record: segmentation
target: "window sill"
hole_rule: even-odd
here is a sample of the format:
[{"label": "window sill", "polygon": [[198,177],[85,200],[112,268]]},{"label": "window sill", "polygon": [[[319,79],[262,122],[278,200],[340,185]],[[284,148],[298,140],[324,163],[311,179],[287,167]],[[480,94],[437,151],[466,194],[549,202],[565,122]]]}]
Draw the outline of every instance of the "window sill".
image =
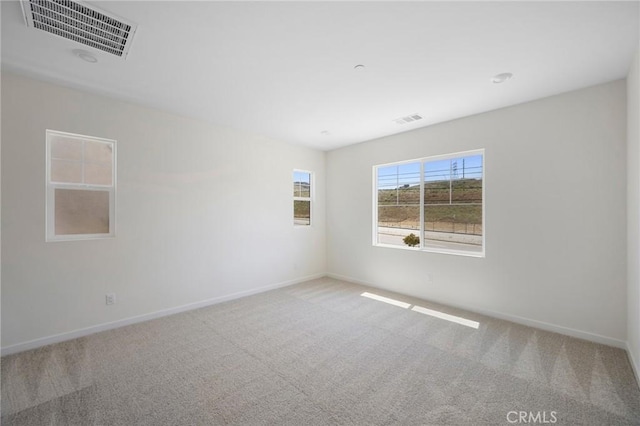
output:
[{"label": "window sill", "polygon": [[108,239],[115,239],[115,234],[78,234],[74,235],[60,236],[55,236],[47,237],[45,241],[48,242],[56,242],[79,241],[95,240]]},{"label": "window sill", "polygon": [[427,247],[421,248],[416,247],[416,248],[386,244],[373,243],[373,247],[387,248],[391,249],[408,250],[408,251],[421,252],[435,253],[442,254],[463,256],[467,257],[486,258],[484,250],[480,252],[474,252],[461,250],[447,249],[431,248]]}]

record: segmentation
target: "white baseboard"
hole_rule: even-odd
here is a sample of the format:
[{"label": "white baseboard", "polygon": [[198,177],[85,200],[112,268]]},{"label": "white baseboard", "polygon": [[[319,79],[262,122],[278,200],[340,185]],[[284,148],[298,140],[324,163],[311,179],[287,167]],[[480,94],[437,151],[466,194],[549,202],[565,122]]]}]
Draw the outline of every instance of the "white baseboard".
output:
[{"label": "white baseboard", "polygon": [[[590,341],[627,350],[627,342],[593,333],[531,319],[489,310],[481,309],[471,306],[466,306],[458,304],[454,304],[444,301],[432,299],[426,299],[426,300],[479,314],[528,326]],[[388,291],[393,291],[380,286],[350,277],[332,273],[327,273],[325,276],[353,283],[382,289]]]},{"label": "white baseboard", "polygon": [[[81,337],[100,332],[183,312],[200,308],[235,299],[252,295],[314,279],[321,278],[325,276],[332,278],[376,288],[387,290],[377,285],[354,278],[332,273],[319,273],[254,289],[234,293],[205,300],[111,322],[36,339],[0,348],[1,356],[9,355],[28,350]],[[561,334],[620,348],[626,350],[639,383],[640,383],[640,364],[634,358],[628,346],[627,342],[592,333],[535,320],[489,310],[478,309],[473,307],[459,305],[432,299],[430,301],[484,315]]]},{"label": "white baseboard", "polygon": [[640,360],[636,360],[633,355],[633,353],[627,342],[627,346],[626,348],[630,363],[635,374],[636,380],[638,384],[639,388],[640,386],[640,364],[637,362],[640,361]]},{"label": "white baseboard", "polygon": [[127,318],[58,334],[11,345],[0,349],[1,356],[9,355],[85,336],[99,332],[175,314],[208,306],[264,292],[275,289],[326,276],[324,273],[320,273],[257,288],[238,292],[201,301]]}]

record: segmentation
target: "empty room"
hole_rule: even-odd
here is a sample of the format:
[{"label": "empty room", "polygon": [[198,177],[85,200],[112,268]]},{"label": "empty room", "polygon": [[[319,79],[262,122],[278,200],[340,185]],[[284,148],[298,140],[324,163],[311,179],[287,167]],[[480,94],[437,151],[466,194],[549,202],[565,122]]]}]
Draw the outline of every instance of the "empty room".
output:
[{"label": "empty room", "polygon": [[1,42],[1,214],[1,425],[506,425],[515,424],[640,425],[640,1],[519,2],[395,1],[117,1],[11,0],[0,2]]}]

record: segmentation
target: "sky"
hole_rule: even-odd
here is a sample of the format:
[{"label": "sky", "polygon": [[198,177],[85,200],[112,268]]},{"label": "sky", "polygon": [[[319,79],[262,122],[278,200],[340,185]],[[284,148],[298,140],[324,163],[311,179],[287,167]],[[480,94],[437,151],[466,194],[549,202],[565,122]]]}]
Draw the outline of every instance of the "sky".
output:
[{"label": "sky", "polygon": [[[477,154],[465,157],[430,161],[425,161],[425,181],[429,182],[441,180],[457,179],[462,178],[482,178],[482,155]],[[420,161],[409,163],[378,168],[378,189],[389,189],[404,185],[420,185]]]},{"label": "sky", "polygon": [[306,172],[293,171],[293,181],[296,182],[310,183],[310,173]]}]

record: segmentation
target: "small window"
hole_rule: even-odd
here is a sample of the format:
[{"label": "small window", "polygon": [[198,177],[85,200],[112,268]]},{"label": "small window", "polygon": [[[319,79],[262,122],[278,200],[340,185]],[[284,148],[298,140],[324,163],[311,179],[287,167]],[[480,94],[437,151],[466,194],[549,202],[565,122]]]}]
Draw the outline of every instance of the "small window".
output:
[{"label": "small window", "polygon": [[116,155],[115,151],[116,147],[115,141],[92,137],[47,130],[46,137],[47,171],[46,169],[47,202],[46,241],[55,241],[113,237],[115,233],[115,192],[116,172],[115,163]]},{"label": "small window", "polygon": [[294,225],[305,226],[311,226],[312,197],[313,192],[312,183],[312,173],[307,171],[294,170],[293,175],[293,199]]},{"label": "small window", "polygon": [[375,200],[374,219],[374,245],[418,249],[437,252],[478,256],[484,256],[484,150],[426,158],[374,167],[375,184],[374,193]]}]

